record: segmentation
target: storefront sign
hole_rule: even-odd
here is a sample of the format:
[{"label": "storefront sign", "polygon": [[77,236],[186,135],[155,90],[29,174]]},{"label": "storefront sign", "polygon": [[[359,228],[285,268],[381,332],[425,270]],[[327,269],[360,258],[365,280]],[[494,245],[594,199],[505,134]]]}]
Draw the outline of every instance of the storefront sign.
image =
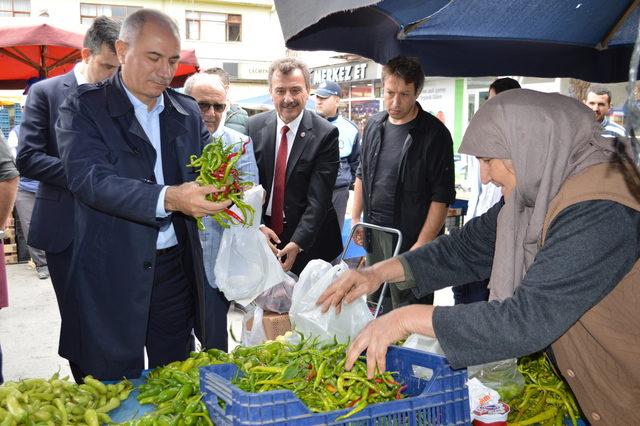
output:
[{"label": "storefront sign", "polygon": [[369,63],[356,63],[354,64],[347,64],[338,66],[313,69],[313,84],[314,86],[324,81],[329,80],[335,81],[336,83],[364,80],[368,78],[372,79],[376,77],[368,76],[367,72]]},{"label": "storefront sign", "polygon": [[238,78],[242,79],[253,80],[266,80],[268,76],[269,63],[238,63]]}]

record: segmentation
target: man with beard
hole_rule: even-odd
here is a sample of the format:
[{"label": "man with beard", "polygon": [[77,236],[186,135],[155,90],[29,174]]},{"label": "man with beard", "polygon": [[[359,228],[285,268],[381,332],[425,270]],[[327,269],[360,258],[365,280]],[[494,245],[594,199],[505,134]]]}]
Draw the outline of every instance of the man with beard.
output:
[{"label": "man with beard", "polygon": [[338,129],[313,112],[304,109],[310,90],[310,74],[306,64],[291,57],[273,61],[268,72],[269,88],[275,110],[252,116],[248,122],[248,133],[254,143],[260,181],[267,191],[263,213],[265,226],[261,228],[273,246],[274,251],[281,261],[284,270],[299,274],[311,259],[334,260],[342,249],[340,230],[336,213],[332,204],[332,196],[339,165]]},{"label": "man with beard", "polygon": [[62,105],[56,127],[62,161],[70,189],[75,198],[75,240],[65,304],[78,306],[75,315],[63,318],[59,354],[76,363],[82,375],[90,374],[101,380],[116,380],[125,377],[138,377],[143,369],[146,349],[150,368],[187,358],[194,345],[192,332],[196,315],[204,319],[204,268],[195,217],[213,214],[230,205],[229,201],[217,203],[206,200],[205,195],[216,191],[214,186],[200,186],[195,183],[195,170],[186,166],[191,155],[200,155],[210,136],[201,118],[198,106],[192,98],[167,89],[175,74],[180,56],[180,38],[177,24],[163,12],[144,8],[125,18],[115,47],[121,67],[111,78],[98,84],[81,86]]}]

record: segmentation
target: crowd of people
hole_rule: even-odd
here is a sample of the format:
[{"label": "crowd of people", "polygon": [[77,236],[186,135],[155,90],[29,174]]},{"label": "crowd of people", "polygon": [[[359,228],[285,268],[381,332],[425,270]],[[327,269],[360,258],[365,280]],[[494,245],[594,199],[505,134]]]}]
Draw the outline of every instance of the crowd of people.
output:
[{"label": "crowd of people", "polygon": [[[195,184],[196,170],[185,165],[215,137],[240,150],[240,142],[249,142],[237,165],[243,181],[262,185],[266,191],[260,227],[284,270],[299,274],[312,258],[333,262],[343,249],[341,233],[350,192],[353,188],[352,225],[365,222],[402,231],[401,255],[392,259],[394,236],[360,231],[355,240],[366,248],[368,267],[342,275],[317,301],[325,310],[367,295],[375,301],[381,284],[389,281],[391,290],[379,318],[370,323],[351,344],[346,368],[366,349],[369,376],[377,368],[384,370],[386,346],[414,332],[437,337],[454,368],[548,350],[592,420],[605,419],[613,424],[639,418],[640,376],[635,366],[639,358],[637,288],[640,248],[640,206],[616,162],[614,140],[625,142],[623,129],[607,117],[612,95],[606,88],[593,87],[584,103],[559,95],[521,89],[514,79],[499,79],[490,87],[489,100],[474,114],[459,152],[478,158],[468,224],[443,236],[448,207],[455,199],[453,142],[447,127],[418,104],[425,73],[415,58],[396,57],[383,66],[383,110],[370,118],[362,132],[340,112],[341,86],[329,80],[312,89],[309,68],[294,57],[274,60],[267,75],[274,110],[251,116],[229,100],[229,75],[218,67],[188,77],[182,93],[169,88],[179,61],[180,35],[174,20],[154,9],[140,9],[120,22],[98,16],[85,36],[82,60],[69,73],[36,83],[30,88],[17,141],[15,165],[6,143],[0,143],[0,225],[9,218],[20,178],[39,182],[30,217],[28,245],[44,254],[37,266],[47,265],[62,320],[59,349],[79,383],[88,373],[103,381],[138,377],[145,366],[151,368],[188,357],[198,340],[204,347],[227,350],[227,300],[217,287],[214,268],[223,230],[210,216],[230,206],[231,201],[209,201],[204,197],[217,189]],[[455,307],[432,307],[434,290],[458,285]],[[304,108],[312,91],[316,98],[316,113]],[[0,309],[8,304],[0,284]],[[204,230],[197,230],[195,218],[203,217]]]}]

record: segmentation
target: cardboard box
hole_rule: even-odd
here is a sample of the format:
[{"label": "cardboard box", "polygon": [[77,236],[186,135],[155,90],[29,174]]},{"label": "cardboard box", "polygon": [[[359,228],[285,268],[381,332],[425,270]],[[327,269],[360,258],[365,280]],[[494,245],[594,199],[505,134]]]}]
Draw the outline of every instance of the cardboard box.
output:
[{"label": "cardboard box", "polygon": [[4,253],[7,254],[12,254],[17,253],[17,244],[7,244],[5,245],[4,246]]},{"label": "cardboard box", "polygon": [[[288,331],[291,331],[292,329],[288,314],[282,314],[266,311],[263,314],[263,320],[262,320],[266,336],[268,340],[273,340],[277,337],[283,335]],[[247,321],[246,326],[249,331],[252,331],[253,321],[253,317]]]}]

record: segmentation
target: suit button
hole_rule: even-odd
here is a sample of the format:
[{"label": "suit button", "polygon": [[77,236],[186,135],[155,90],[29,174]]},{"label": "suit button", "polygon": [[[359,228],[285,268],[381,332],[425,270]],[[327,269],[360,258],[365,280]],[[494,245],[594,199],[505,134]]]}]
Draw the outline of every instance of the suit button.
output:
[{"label": "suit button", "polygon": [[593,412],[592,414],[591,412],[591,417],[593,421],[599,421],[601,417],[600,416],[597,412]]},{"label": "suit button", "polygon": [[144,269],[146,270],[150,270],[152,267],[152,263],[148,261],[145,261],[143,265]]},{"label": "suit button", "polygon": [[575,374],[573,370],[569,369],[567,369],[566,373],[568,377],[573,378],[575,377]]}]

